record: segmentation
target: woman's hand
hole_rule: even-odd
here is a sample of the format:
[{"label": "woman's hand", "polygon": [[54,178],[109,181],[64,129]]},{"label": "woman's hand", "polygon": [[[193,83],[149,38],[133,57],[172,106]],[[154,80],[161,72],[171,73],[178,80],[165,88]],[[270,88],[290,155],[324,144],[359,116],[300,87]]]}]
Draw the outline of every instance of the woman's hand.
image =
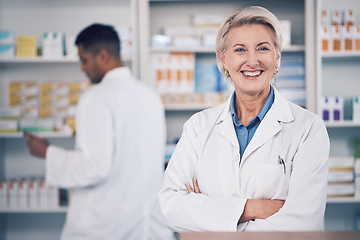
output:
[{"label": "woman's hand", "polygon": [[185,182],[185,186],[186,186],[188,194],[189,193],[193,192],[196,193],[201,193],[201,192],[198,185],[196,177],[195,176],[192,180],[194,188],[194,190],[191,186],[188,181]]},{"label": "woman's hand", "polygon": [[248,199],[245,205],[245,207],[242,215],[239,220],[239,222],[243,222],[255,219],[265,219],[271,216],[279,211],[283,206],[285,202],[286,201],[280,200],[258,199]]}]

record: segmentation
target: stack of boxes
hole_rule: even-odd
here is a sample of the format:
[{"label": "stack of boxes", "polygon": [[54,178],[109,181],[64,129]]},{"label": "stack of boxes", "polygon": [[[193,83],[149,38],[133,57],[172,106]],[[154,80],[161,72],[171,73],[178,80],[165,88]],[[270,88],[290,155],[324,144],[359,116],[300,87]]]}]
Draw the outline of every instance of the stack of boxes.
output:
[{"label": "stack of boxes", "polygon": [[352,157],[335,157],[333,156],[329,158],[329,165],[328,184],[327,193],[328,197],[341,197],[354,196],[354,158]]},{"label": "stack of boxes", "polygon": [[9,98],[8,102],[10,107],[17,107],[21,109],[21,116],[26,117],[38,117],[38,97],[39,91],[37,82],[31,81],[15,81],[9,83],[9,95],[8,93]]},{"label": "stack of boxes", "polygon": [[62,81],[54,82],[44,82],[40,83],[32,82],[18,81],[9,83],[9,108],[3,108],[0,112],[0,119],[17,110],[17,119],[11,119],[14,124],[5,129],[5,122],[0,122],[0,131],[52,131],[63,130],[68,125],[64,125],[65,120],[74,132],[75,122],[74,124],[75,107],[81,94],[87,89],[89,85],[87,81],[82,81],[66,82]]},{"label": "stack of boxes", "polygon": [[292,102],[302,106],[306,106],[306,99],[305,76],[305,62],[303,54],[294,53],[292,54],[284,54],[281,58],[281,66],[278,73],[275,77],[274,81],[274,85],[282,94],[286,99]]},{"label": "stack of boxes", "polygon": [[356,51],[360,51],[360,25],[356,21],[356,15],[358,13],[351,9],[344,11],[336,9],[332,10],[322,10],[320,33],[321,43],[321,48],[323,52],[335,52]]}]

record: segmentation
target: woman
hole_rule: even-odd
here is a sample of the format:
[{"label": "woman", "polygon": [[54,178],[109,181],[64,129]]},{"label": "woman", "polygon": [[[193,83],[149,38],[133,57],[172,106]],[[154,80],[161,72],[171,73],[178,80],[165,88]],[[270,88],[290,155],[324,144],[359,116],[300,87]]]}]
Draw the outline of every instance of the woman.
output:
[{"label": "woman", "polygon": [[216,44],[218,67],[233,83],[235,91],[225,104],[194,114],[184,125],[183,133],[166,170],[162,188],[158,196],[163,214],[169,227],[177,231],[309,231],[321,229],[325,208],[329,150],[329,140],[324,123],[318,116],[284,99],[271,84],[279,68],[282,39],[279,21],[272,13],[261,7],[251,7],[235,11],[226,19],[219,31]]}]

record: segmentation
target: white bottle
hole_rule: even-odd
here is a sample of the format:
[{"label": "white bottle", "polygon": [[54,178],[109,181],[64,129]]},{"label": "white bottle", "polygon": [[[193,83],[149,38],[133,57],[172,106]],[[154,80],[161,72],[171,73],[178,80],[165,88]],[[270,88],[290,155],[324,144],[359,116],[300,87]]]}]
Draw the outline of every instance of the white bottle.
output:
[{"label": "white bottle", "polygon": [[360,96],[354,96],[352,99],[352,106],[353,112],[352,114],[353,118],[353,122],[355,122],[359,123],[360,121]]}]

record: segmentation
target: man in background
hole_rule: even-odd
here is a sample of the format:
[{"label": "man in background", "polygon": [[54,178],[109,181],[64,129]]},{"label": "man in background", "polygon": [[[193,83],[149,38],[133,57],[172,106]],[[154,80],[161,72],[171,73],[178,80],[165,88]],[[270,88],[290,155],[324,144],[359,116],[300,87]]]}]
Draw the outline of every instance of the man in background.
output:
[{"label": "man in background", "polygon": [[134,78],[129,69],[125,67],[120,57],[120,39],[112,26],[97,24],[93,24],[80,32],[76,40],[82,69],[94,85],[81,98],[77,106],[76,119],[76,150],[67,150],[51,145],[45,140],[28,133],[23,134],[27,139],[30,153],[35,156],[46,159],[46,170],[45,179],[48,184],[64,188],[72,189],[69,208],[64,228],[62,234],[63,239],[172,239],[174,234],[164,225],[157,200],[157,194],[161,186],[164,167],[165,125],[164,109],[159,96],[149,88]]}]

